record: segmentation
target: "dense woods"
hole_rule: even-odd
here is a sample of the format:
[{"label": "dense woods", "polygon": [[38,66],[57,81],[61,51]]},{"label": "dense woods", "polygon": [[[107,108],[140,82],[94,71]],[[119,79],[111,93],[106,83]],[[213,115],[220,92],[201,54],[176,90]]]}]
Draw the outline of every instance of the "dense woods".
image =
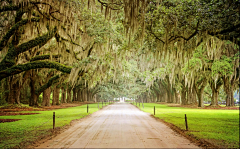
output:
[{"label": "dense woods", "polygon": [[173,0],[169,1],[163,0],[61,0],[1,0],[0,5],[0,104],[18,104],[23,103],[32,106],[48,106],[77,101],[94,101],[113,100],[113,98],[124,97],[134,98],[139,102],[160,102],[177,103],[185,105],[191,104],[200,107],[204,107],[204,101],[211,101],[211,106],[217,106],[220,101],[225,101],[226,106],[235,106],[234,92],[239,90],[239,62],[240,30],[240,2],[235,0]]}]

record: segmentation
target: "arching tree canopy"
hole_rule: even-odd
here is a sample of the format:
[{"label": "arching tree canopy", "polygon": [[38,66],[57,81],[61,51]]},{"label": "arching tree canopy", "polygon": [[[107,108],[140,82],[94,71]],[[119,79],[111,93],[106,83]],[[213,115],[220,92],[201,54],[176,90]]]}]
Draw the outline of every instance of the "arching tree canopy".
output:
[{"label": "arching tree canopy", "polygon": [[[0,4],[0,63],[1,99],[11,103],[20,103],[19,96],[29,87],[31,92],[30,105],[38,105],[39,94],[43,93],[44,99],[50,99],[51,88],[58,95],[61,88],[62,97],[67,91],[68,97],[62,98],[62,102],[105,99],[110,99],[125,96],[149,102],[174,102],[184,104],[198,104],[202,108],[206,87],[211,87],[211,104],[217,106],[219,90],[223,88],[226,95],[226,105],[231,106],[235,104],[233,94],[236,89],[239,78],[240,15],[240,2],[235,0],[172,0],[168,1],[164,0],[64,0],[57,1],[50,0],[2,0]],[[45,106],[47,102],[43,101],[41,105]]]}]

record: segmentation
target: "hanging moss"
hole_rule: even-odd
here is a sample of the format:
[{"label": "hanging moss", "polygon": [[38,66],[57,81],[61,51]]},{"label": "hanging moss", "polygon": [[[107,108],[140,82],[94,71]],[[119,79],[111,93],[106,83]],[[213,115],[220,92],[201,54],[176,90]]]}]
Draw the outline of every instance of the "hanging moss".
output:
[{"label": "hanging moss", "polygon": [[41,36],[29,41],[22,44],[16,48],[11,44],[10,44],[8,52],[4,58],[0,63],[0,71],[4,71],[3,70],[8,68],[14,65],[15,63],[15,57],[19,55],[19,54],[31,49],[32,48],[37,46],[41,46],[40,47],[48,42],[54,35],[57,29],[56,30],[56,26],[54,29],[42,36]]},{"label": "hanging moss", "polygon": [[[27,19],[23,19],[25,20],[22,20],[14,25],[6,34],[2,39],[0,42],[0,51],[2,51],[2,50],[6,45],[8,41],[10,38],[19,27],[28,23],[30,21]],[[40,20],[40,18],[33,18],[32,17],[31,22],[39,22]]]},{"label": "hanging moss", "polygon": [[[30,62],[40,60],[50,59],[50,54],[45,54],[47,55],[38,55],[30,59]],[[56,54],[58,55],[52,55],[52,58],[58,58],[62,55]]]},{"label": "hanging moss", "polygon": [[51,30],[47,33],[42,36],[41,36],[29,41],[22,44],[16,48],[15,56],[17,56],[17,55],[26,51],[36,46],[40,46],[40,47],[48,42],[55,34],[57,30],[56,26],[53,30]]},{"label": "hanging moss", "polygon": [[1,60],[0,67],[0,71],[12,66],[15,65],[14,55],[13,54],[15,51],[15,47],[11,44],[10,43],[8,52],[2,61]]}]

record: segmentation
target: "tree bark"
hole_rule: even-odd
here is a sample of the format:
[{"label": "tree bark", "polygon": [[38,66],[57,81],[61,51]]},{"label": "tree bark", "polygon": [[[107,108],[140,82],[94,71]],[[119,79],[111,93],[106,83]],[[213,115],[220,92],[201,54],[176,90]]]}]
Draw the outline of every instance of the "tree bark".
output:
[{"label": "tree bark", "polygon": [[77,101],[77,92],[76,88],[73,88],[73,101]]},{"label": "tree bark", "polygon": [[212,91],[212,95],[211,104],[209,105],[213,106],[217,106],[218,104],[218,100],[219,90],[221,86],[223,83],[220,79],[218,79],[216,84],[215,86],[214,80],[211,80],[209,83],[211,87]]},{"label": "tree bark", "polygon": [[203,93],[203,90],[201,90],[197,93],[198,101],[198,107],[204,107]]},{"label": "tree bark", "polygon": [[9,90],[8,103],[10,104],[14,104],[15,100],[14,99],[14,93],[13,86],[14,86],[13,82],[13,78],[12,75],[9,79]]},{"label": "tree bark", "polygon": [[4,99],[7,103],[8,102],[9,96],[10,87],[9,83],[8,79],[9,81],[9,78],[6,78],[4,81],[4,92],[5,90],[3,97],[3,101]]},{"label": "tree bark", "polygon": [[13,103],[21,104],[20,103],[20,92],[21,90],[20,85],[18,80],[15,84],[14,83],[12,88],[13,92]]},{"label": "tree bark", "polygon": [[224,90],[227,95],[226,100],[226,106],[235,106],[233,92],[234,92],[233,90],[234,80],[234,76],[231,80],[231,85],[230,82],[228,75],[227,77],[223,77],[224,86]]},{"label": "tree bark", "polygon": [[181,95],[181,104],[183,105],[187,105],[186,91],[186,89],[182,88]]},{"label": "tree bark", "polygon": [[67,103],[71,103],[72,101],[72,100],[71,97],[72,99],[71,90],[73,90],[69,87],[68,86],[67,93]]},{"label": "tree bark", "polygon": [[59,98],[60,91],[60,87],[58,86],[56,86],[55,97],[56,105],[60,105]]},{"label": "tree bark", "polygon": [[50,98],[51,92],[51,88],[50,87],[48,88],[47,89],[43,91],[43,99],[42,106],[50,106]]},{"label": "tree bark", "polygon": [[195,89],[198,99],[198,107],[204,107],[204,103],[203,96],[204,89],[207,85],[207,81],[206,78],[202,78],[202,80],[201,81],[196,83],[194,81],[194,85]]},{"label": "tree bark", "polygon": [[77,91],[77,101],[81,101],[81,90],[79,88]]},{"label": "tree bark", "polygon": [[32,73],[30,78],[30,82],[31,96],[29,100],[29,106],[33,106],[37,105],[37,96],[36,98],[37,95],[35,93],[35,83],[36,81],[35,70],[32,70]]},{"label": "tree bark", "polygon": [[176,100],[176,103],[179,104],[180,104],[180,94],[178,93],[175,94],[176,98],[175,96]]},{"label": "tree bark", "polygon": [[194,105],[197,104],[196,96],[196,92],[195,87],[191,87],[193,88],[188,88],[187,96],[188,100],[188,104]]},{"label": "tree bark", "polygon": [[56,86],[55,86],[53,90],[53,96],[52,105],[59,105],[59,96],[60,88]]},{"label": "tree bark", "polygon": [[61,103],[66,103],[66,89],[63,87],[62,86],[61,93],[62,91],[61,99]]}]

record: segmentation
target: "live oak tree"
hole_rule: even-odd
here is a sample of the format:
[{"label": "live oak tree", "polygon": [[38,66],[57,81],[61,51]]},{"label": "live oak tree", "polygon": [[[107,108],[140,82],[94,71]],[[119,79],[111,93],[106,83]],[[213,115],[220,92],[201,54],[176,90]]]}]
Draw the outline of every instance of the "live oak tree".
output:
[{"label": "live oak tree", "polygon": [[[0,10],[2,22],[1,39],[1,46],[0,50],[2,58],[0,64],[0,80],[10,76],[30,71],[30,84],[32,92],[33,103],[29,105],[36,105],[37,96],[60,78],[59,74],[54,76],[44,85],[38,89],[35,89],[36,73],[34,69],[47,68],[52,68],[65,73],[70,74],[72,68],[72,64],[76,58],[75,53],[73,50],[73,45],[77,46],[74,50],[80,49],[82,52],[84,50],[79,43],[80,34],[76,34],[81,31],[80,26],[75,18],[80,12],[75,10],[77,4],[65,1],[32,1],[25,0],[21,1],[2,1]],[[22,78],[19,78],[21,83]],[[71,5],[75,7],[70,7]]]}]

